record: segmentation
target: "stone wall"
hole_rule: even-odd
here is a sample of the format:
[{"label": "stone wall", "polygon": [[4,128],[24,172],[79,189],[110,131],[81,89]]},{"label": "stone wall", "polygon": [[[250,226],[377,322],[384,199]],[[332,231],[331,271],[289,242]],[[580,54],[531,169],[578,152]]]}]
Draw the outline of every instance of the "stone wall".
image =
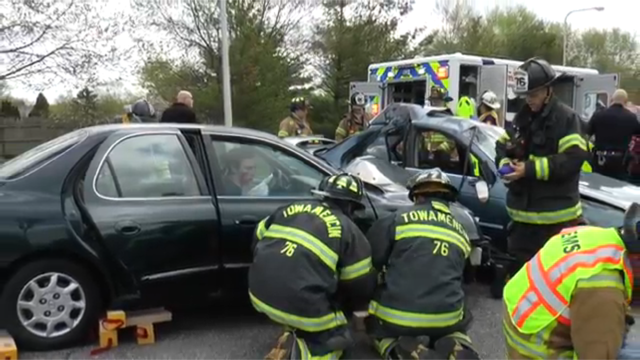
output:
[{"label": "stone wall", "polygon": [[37,118],[29,118],[21,119],[0,117],[0,158],[9,159],[42,143],[68,132],[70,129],[52,124],[50,120]]}]

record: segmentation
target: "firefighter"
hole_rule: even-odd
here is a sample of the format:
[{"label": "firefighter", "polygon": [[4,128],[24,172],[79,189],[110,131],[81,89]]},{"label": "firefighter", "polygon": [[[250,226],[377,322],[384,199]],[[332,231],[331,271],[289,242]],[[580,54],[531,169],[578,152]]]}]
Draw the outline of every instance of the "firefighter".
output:
[{"label": "firefighter", "polygon": [[638,359],[640,354],[637,345],[625,344],[629,325],[633,325],[633,319],[628,313],[628,305],[631,300],[633,288],[633,275],[628,253],[637,253],[639,248],[638,231],[640,216],[640,205],[633,203],[625,213],[623,226],[619,228],[604,228],[589,226],[581,226],[565,229],[551,238],[537,254],[509,281],[504,290],[503,328],[506,341],[509,359]]},{"label": "firefighter", "polygon": [[496,163],[500,169],[505,165],[513,171],[502,177],[507,187],[507,210],[511,218],[511,222],[508,227],[508,250],[518,260],[509,272],[513,274],[537,252],[549,238],[564,228],[577,225],[582,222],[582,209],[580,201],[579,186],[580,171],[582,163],[587,160],[586,142],[580,131],[580,117],[555,96],[551,87],[557,76],[553,68],[544,59],[532,58],[523,63],[515,72],[516,82],[515,92],[520,96],[526,96],[526,104],[515,116],[513,122],[515,131],[506,132],[496,143]]},{"label": "firefighter", "polygon": [[285,326],[285,331],[279,338],[276,345],[266,358],[271,359],[296,358],[300,359],[339,358],[352,342],[346,319],[350,312],[365,308],[375,288],[376,276],[372,269],[370,246],[366,238],[352,220],[354,211],[363,208],[363,183],[357,178],[346,173],[324,178],[313,193],[321,199],[295,202],[280,208],[259,223],[256,230],[254,246],[254,261],[249,272],[249,292],[252,303],[256,310],[267,315],[271,320]]},{"label": "firefighter", "polygon": [[432,86],[430,91],[430,95],[428,99],[429,101],[429,105],[433,107],[446,107],[445,98],[445,93],[444,89],[442,89],[436,86]]},{"label": "firefighter", "polygon": [[495,93],[491,91],[487,90],[482,94],[481,99],[481,103],[478,109],[479,116],[478,120],[483,123],[492,125],[496,126],[500,125],[498,114],[495,110],[499,110],[501,105]]},{"label": "firefighter", "polygon": [[464,305],[465,296],[462,287],[463,271],[471,250],[469,239],[462,225],[452,216],[449,206],[457,197],[457,190],[451,183],[445,173],[437,167],[417,174],[408,181],[409,198],[414,202],[414,206],[379,220],[372,226],[367,235],[371,244],[373,267],[381,273],[379,285],[369,306],[369,316],[365,321],[368,333],[373,339],[379,354],[385,359],[479,359],[466,332],[472,316]]},{"label": "firefighter", "polygon": [[371,119],[371,115],[365,111],[366,99],[365,94],[357,92],[352,94],[350,100],[350,112],[343,117],[338,126],[335,132],[335,140],[339,142],[344,140],[347,138],[364,130],[368,127]]},{"label": "firefighter", "polygon": [[293,136],[307,136],[314,135],[308,121],[308,113],[311,108],[309,101],[303,97],[296,97],[298,98],[293,98],[290,104],[290,115],[280,122],[278,136],[281,138]]}]

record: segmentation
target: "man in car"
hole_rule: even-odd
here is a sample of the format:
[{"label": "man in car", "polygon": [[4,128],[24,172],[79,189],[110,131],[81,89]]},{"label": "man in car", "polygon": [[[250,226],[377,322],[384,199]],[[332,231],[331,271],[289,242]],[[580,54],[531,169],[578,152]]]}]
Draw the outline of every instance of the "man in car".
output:
[{"label": "man in car", "polygon": [[369,122],[371,119],[371,115],[365,111],[366,97],[363,93],[357,92],[350,97],[350,112],[344,116],[338,125],[335,134],[335,140],[338,142],[345,140],[347,138],[364,130],[369,126]]},{"label": "man in car", "polygon": [[313,192],[320,199],[308,201],[298,201],[277,209],[273,214],[260,222],[256,229],[254,248],[254,260],[249,272],[249,293],[253,306],[272,320],[285,326],[285,331],[266,358],[276,360],[292,358],[300,359],[317,358],[335,359],[352,345],[352,338],[347,325],[347,315],[353,311],[365,308],[374,290],[376,278],[371,265],[371,251],[369,243],[352,219],[355,211],[363,208],[364,187],[360,179],[345,173],[324,178]]},{"label": "man in car", "polygon": [[640,206],[634,202],[624,216],[624,225],[620,228],[604,228],[589,226],[580,226],[566,229],[551,238],[537,254],[509,281],[504,290],[504,301],[503,324],[509,359],[639,359],[640,355],[637,344],[625,344],[628,331],[634,320],[628,313],[628,305],[631,301],[633,286],[633,275],[628,254],[638,252],[640,244],[638,237]]},{"label": "man in car", "polygon": [[254,180],[256,169],[256,155],[250,148],[243,146],[242,146],[231,149],[226,155],[226,167],[227,172],[224,177],[225,181],[224,186],[224,194],[228,196],[238,196],[247,195],[255,186]]},{"label": "man in car", "polygon": [[308,121],[308,113],[311,107],[309,101],[303,97],[293,98],[290,104],[290,115],[280,122],[279,129],[277,136],[281,138],[293,136],[309,136],[313,134],[312,130]]},{"label": "man in car", "polygon": [[560,102],[553,92],[552,85],[558,77],[548,62],[542,59],[534,58],[526,61],[514,73],[516,80],[515,94],[526,97],[526,104],[515,116],[513,122],[516,131],[507,131],[496,143],[496,163],[503,173],[510,172],[502,177],[508,189],[507,196],[507,210],[512,220],[508,227],[508,250],[518,260],[510,271],[513,275],[524,263],[530,260],[549,238],[564,228],[577,225],[582,222],[582,209],[580,201],[579,182],[582,163],[588,159],[586,143],[580,131],[581,119],[573,110]]},{"label": "man in car", "polygon": [[464,227],[452,216],[449,206],[457,197],[457,190],[442,171],[437,168],[419,173],[408,181],[409,198],[414,202],[414,206],[379,220],[371,227],[367,235],[371,244],[373,265],[381,274],[381,280],[369,307],[370,315],[365,321],[369,335],[374,338],[376,347],[383,359],[479,359],[466,332],[471,320],[470,312],[464,307],[465,297],[462,287],[462,281],[466,260],[470,254],[471,246]]}]

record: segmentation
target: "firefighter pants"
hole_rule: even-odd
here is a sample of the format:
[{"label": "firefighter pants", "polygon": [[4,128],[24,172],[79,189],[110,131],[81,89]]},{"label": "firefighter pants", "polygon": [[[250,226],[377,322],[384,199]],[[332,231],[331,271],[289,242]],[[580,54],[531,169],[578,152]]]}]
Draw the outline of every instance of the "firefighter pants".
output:
[{"label": "firefighter pants", "polygon": [[615,178],[622,181],[627,181],[628,177],[628,172],[624,165],[624,152],[616,153],[612,153],[594,152],[592,162],[594,169],[594,171],[602,175]]},{"label": "firefighter pants", "polygon": [[509,270],[510,277],[516,274],[521,267],[529,261],[546,243],[550,238],[559,233],[562,229],[585,224],[583,219],[580,216],[579,218],[566,222],[554,224],[542,225],[532,224],[517,222],[511,222],[508,227],[508,252],[517,260],[511,266]]},{"label": "firefighter pants", "polygon": [[[291,360],[327,360],[340,359],[348,349],[346,342],[353,343],[352,337],[347,325],[320,332],[307,332],[299,330],[295,330],[296,340],[295,346],[297,351],[291,356]],[[289,329],[285,329],[285,332],[292,331]]]}]

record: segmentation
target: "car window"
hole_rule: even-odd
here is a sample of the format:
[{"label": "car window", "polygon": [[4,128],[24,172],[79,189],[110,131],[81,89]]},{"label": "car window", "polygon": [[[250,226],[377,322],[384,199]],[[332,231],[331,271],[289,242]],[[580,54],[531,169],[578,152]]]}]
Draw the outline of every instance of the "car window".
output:
[{"label": "car window", "polygon": [[83,130],[77,130],[51,140],[27,151],[4,163],[0,167],[0,179],[9,180],[25,175],[41,166],[60,155],[85,139],[87,135],[87,131]]},{"label": "car window", "polygon": [[456,145],[456,140],[441,132],[435,131],[422,131],[416,139],[415,149],[418,151],[417,158],[418,168],[423,169],[439,168],[448,173],[462,175],[463,173],[462,169],[464,163],[461,159],[461,155]]},{"label": "car window", "polygon": [[251,144],[212,139],[218,165],[222,172],[217,181],[221,184],[217,188],[220,195],[227,196],[258,197],[291,197],[310,196],[310,190],[318,185],[325,174],[294,155],[268,145],[252,143]]},{"label": "car window", "polygon": [[100,195],[117,198],[151,198],[197,196],[201,195],[196,176],[183,147],[176,135],[162,135],[145,135],[128,138],[117,144],[110,152],[100,168],[96,181],[96,190]]}]

